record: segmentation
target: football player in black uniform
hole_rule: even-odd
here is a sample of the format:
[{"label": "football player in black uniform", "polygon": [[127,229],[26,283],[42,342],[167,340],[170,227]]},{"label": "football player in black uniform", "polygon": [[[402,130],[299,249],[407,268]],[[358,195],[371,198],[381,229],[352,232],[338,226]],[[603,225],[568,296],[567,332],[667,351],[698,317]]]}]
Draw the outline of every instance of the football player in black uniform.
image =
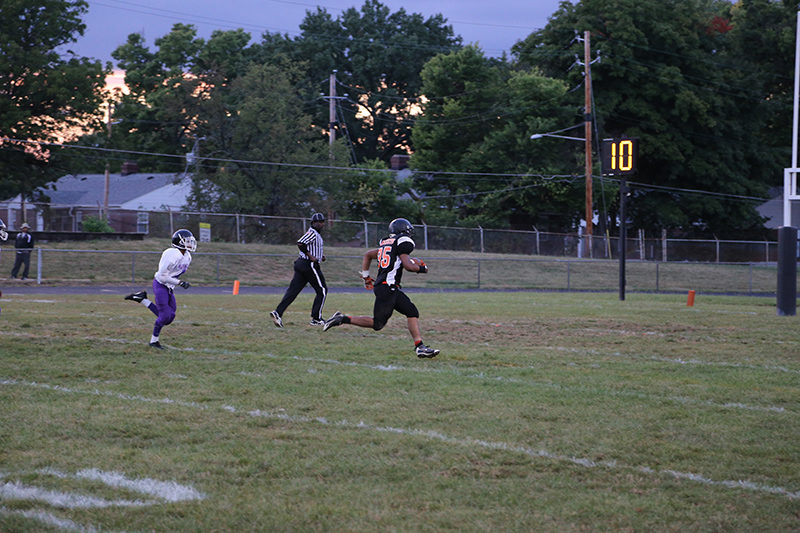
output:
[{"label": "football player in black uniform", "polygon": [[[408,220],[399,218],[392,221],[389,226],[389,237],[381,241],[378,248],[367,251],[363,257],[361,276],[367,289],[373,289],[375,297],[373,316],[347,316],[338,311],[324,323],[323,331],[344,324],[349,324],[379,330],[384,327],[395,310],[407,317],[407,326],[415,344],[415,352],[419,358],[432,358],[439,354],[440,350],[429,348],[423,344],[418,323],[419,313],[417,308],[406,294],[401,291],[400,281],[404,270],[417,273],[427,273],[428,269],[424,262],[410,257],[416,245],[411,237],[415,230]],[[377,276],[374,280],[370,276],[369,268],[373,260],[377,260],[379,268]]]}]

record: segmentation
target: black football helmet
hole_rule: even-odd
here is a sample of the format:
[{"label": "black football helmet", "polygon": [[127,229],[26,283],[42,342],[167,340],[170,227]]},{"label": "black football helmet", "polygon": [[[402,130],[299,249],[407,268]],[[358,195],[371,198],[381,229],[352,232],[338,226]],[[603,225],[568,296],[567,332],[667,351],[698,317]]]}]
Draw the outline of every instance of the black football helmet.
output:
[{"label": "black football helmet", "polygon": [[389,223],[389,233],[393,235],[401,235],[414,236],[414,228],[411,223],[407,220],[403,218],[398,218]]},{"label": "black football helmet", "polygon": [[197,246],[196,239],[190,231],[186,229],[179,229],[172,235],[172,247],[182,250],[186,250],[190,252],[194,252]]}]

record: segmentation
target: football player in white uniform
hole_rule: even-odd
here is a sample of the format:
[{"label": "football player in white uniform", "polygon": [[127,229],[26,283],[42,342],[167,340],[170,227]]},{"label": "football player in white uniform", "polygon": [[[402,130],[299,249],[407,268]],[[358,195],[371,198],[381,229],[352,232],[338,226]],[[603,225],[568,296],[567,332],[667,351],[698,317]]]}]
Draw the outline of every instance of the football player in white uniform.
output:
[{"label": "football player in white uniform", "polygon": [[196,250],[196,239],[190,231],[185,229],[179,229],[172,235],[172,245],[163,252],[152,284],[155,302],[148,300],[146,290],[125,296],[124,300],[131,300],[142,304],[157,316],[149,346],[158,349],[164,349],[159,340],[161,329],[174,321],[177,307],[173,291],[177,285],[187,290],[190,285],[187,281],[183,281],[178,278],[187,271],[192,259],[191,253]]}]

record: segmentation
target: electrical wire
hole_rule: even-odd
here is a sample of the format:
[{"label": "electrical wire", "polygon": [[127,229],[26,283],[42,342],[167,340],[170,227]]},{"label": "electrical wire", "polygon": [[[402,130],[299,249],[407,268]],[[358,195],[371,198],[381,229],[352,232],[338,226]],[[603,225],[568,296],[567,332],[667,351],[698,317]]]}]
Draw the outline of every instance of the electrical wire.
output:
[{"label": "electrical wire", "polygon": [[[439,199],[457,196],[465,196],[482,195],[524,189],[541,186],[545,183],[571,183],[586,178],[575,174],[561,175],[523,174],[457,172],[436,172],[416,171],[422,176],[427,176],[433,178],[437,176],[460,177],[464,179],[482,177],[519,179],[536,177],[542,179],[540,183],[530,185],[454,195],[426,196],[426,199]],[[321,171],[356,172],[395,172],[389,169],[372,168],[368,169],[317,165],[282,163],[203,157],[202,161],[208,161],[258,166],[267,166],[280,169],[284,168],[299,169],[303,173],[317,173]],[[752,202],[763,202],[769,199],[764,198],[707,191],[660,186],[628,181],[630,186],[644,190],[653,189],[699,196],[721,197],[725,199]],[[105,153],[118,153],[180,159],[186,158],[180,155],[91,147],[25,140],[3,137],[0,141],[58,147],[65,149],[73,149],[95,151]],[[605,176],[593,176],[593,178],[618,182],[619,180]],[[200,165],[205,168],[217,168],[212,166]],[[7,150],[1,143],[0,150]]]}]

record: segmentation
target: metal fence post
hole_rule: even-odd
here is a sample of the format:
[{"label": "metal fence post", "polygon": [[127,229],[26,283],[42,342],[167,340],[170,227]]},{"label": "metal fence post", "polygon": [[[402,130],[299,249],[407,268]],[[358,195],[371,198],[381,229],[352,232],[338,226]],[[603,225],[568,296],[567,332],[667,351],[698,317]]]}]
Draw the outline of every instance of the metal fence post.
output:
[{"label": "metal fence post", "polygon": [[656,293],[660,292],[659,291],[659,262],[656,262]]},{"label": "metal fence post", "polygon": [[484,253],[484,231],[482,227],[480,226],[479,225],[480,239],[480,247],[481,253]]},{"label": "metal fence post", "polygon": [[132,276],[131,281],[132,279],[132,283],[135,283],[135,263],[136,253],[134,252],[132,252],[132,271],[131,269]]},{"label": "metal fence post", "polygon": [[571,265],[571,264],[569,260],[567,260],[567,291],[570,291],[571,286],[570,285]]},{"label": "metal fence post", "polygon": [[216,280],[219,285],[220,279],[220,258],[221,254],[218,253],[217,256],[217,263]]},{"label": "metal fence post", "polygon": [[365,218],[362,217],[362,218],[364,225],[365,248],[369,249],[368,227],[368,223]]},{"label": "metal fence post", "polygon": [[427,251],[429,249],[428,244],[428,228],[427,224],[423,223],[424,237],[424,249]]},{"label": "metal fence post", "polygon": [[41,284],[42,276],[42,251],[41,247],[39,247],[37,253],[37,284]]}]

